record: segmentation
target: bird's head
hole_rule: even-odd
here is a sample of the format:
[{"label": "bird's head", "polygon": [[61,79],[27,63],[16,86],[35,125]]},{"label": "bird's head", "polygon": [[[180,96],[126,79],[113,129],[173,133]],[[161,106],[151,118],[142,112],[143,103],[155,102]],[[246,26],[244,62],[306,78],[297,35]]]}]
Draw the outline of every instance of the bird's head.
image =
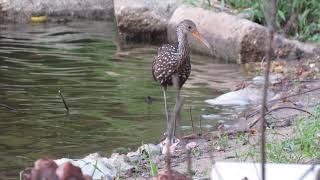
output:
[{"label": "bird's head", "polygon": [[199,32],[196,27],[195,23],[190,20],[184,20],[178,24],[177,29],[178,30],[182,31],[185,34],[189,34],[193,37],[197,39],[197,40],[205,45],[210,49],[211,49],[211,47],[210,45],[203,37]]}]

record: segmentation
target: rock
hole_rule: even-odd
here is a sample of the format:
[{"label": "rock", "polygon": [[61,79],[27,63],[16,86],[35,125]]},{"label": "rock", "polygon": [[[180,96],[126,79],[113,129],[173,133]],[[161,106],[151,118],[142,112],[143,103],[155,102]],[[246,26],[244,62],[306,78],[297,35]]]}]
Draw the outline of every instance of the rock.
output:
[{"label": "rock", "polygon": [[67,180],[71,179],[88,180],[92,180],[91,176],[87,175],[83,175],[83,174],[80,168],[75,166],[69,162],[65,162],[59,166],[51,159],[43,158],[37,160],[33,168],[27,168],[26,170],[22,171],[22,176],[24,180],[38,180],[42,179],[51,180]]},{"label": "rock", "polygon": [[56,173],[59,178],[59,180],[79,179],[80,180],[92,180],[92,178],[88,176],[86,176],[84,177],[80,168],[75,166],[69,162],[67,162],[61,165],[57,168]]},{"label": "rock", "polygon": [[24,180],[34,180],[43,179],[58,180],[58,175],[57,177],[56,171],[58,167],[56,163],[51,159],[47,159],[43,158],[42,159],[38,159],[35,163],[34,168],[29,169],[29,171],[27,171],[27,169],[22,172],[22,176]]},{"label": "rock", "polygon": [[[216,97],[217,98],[211,99],[206,100],[204,101],[211,105],[226,105],[230,106],[235,105],[242,106],[252,104],[257,104],[261,102],[262,94],[261,95],[262,91],[261,88],[250,87],[249,85],[249,87],[235,91],[229,92],[220,96]],[[277,97],[275,93],[271,91],[269,91],[268,94],[268,100],[270,100]]]},{"label": "rock", "polygon": [[43,159],[38,159],[35,163],[34,168],[37,170],[44,168],[50,168],[57,169],[58,167],[58,165],[51,159],[41,158]]},{"label": "rock", "polygon": [[[281,74],[270,74],[269,79],[270,84],[276,84],[281,82],[284,78],[285,77]],[[252,83],[256,85],[263,85],[264,83],[264,76],[257,76],[252,79]]]},{"label": "rock", "polygon": [[93,175],[92,178],[95,179],[104,179],[111,180],[115,178],[117,173],[117,172],[116,168],[112,165],[112,161],[104,157],[102,157],[98,154],[97,153],[93,153],[85,157],[86,158],[76,160],[64,158],[55,160],[55,161],[59,166],[63,164],[68,162],[75,166],[80,167],[83,174],[86,175]]},{"label": "rock", "polygon": [[[191,180],[191,178],[186,175],[180,173],[174,170],[171,170],[171,180]],[[153,178],[153,180],[169,180],[169,171],[167,170],[160,170],[157,177]]]},{"label": "rock", "polygon": [[200,145],[195,142],[189,142],[186,146],[187,151],[188,150],[191,150],[199,146]]},{"label": "rock", "polygon": [[166,29],[168,20],[171,16],[173,12],[181,2],[181,0],[160,0],[162,1],[154,0],[114,0],[114,13],[119,33],[120,40],[125,41],[157,41],[162,42],[166,40]]},{"label": "rock", "polygon": [[216,114],[209,114],[207,115],[201,115],[202,118],[208,120],[220,120],[224,118],[220,115]]},{"label": "rock", "polygon": [[134,163],[139,161],[140,157],[140,153],[138,152],[128,152],[126,156],[128,157],[129,161]]},{"label": "rock", "polygon": [[129,160],[127,156],[123,154],[113,153],[110,158],[109,160],[110,160],[114,167],[115,165],[116,169],[121,171],[122,172],[128,172],[134,168],[133,166],[128,163]]},{"label": "rock", "polygon": [[[185,19],[189,19],[195,22],[199,31],[212,46],[212,52],[206,48],[197,41],[190,37],[190,47],[194,50],[199,52],[217,57],[222,59],[241,63],[261,61],[265,54],[265,49],[267,34],[267,30],[265,27],[245,19],[223,12],[215,12],[196,7],[186,6],[188,5],[182,5],[176,9],[169,21],[167,29],[169,42],[176,42],[176,27],[178,23]],[[276,36],[274,39],[275,54],[282,58],[298,59],[305,55],[314,54],[314,51],[317,47],[317,45],[304,44],[296,41],[286,39],[280,36]]]},{"label": "rock", "polygon": [[161,149],[160,145],[148,144],[143,144],[145,145],[140,146],[137,151],[141,154],[146,153],[149,155],[154,156],[160,155],[161,151]]},{"label": "rock", "polygon": [[5,5],[7,12],[8,17],[8,21],[29,22],[31,15],[40,15],[65,17],[80,18],[96,19],[103,20],[107,19],[111,20],[113,17],[113,1],[111,0],[51,0],[0,0]]}]

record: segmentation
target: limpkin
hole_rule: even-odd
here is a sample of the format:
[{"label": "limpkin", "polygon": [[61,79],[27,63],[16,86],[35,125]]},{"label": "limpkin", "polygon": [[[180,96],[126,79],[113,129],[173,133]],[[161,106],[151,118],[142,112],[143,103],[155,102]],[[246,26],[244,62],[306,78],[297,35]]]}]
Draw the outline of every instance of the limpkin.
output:
[{"label": "limpkin", "polygon": [[162,87],[164,99],[164,106],[167,122],[167,139],[172,142],[175,135],[176,123],[176,117],[174,120],[174,124],[170,128],[170,123],[168,111],[167,100],[167,86],[175,85],[177,89],[176,96],[176,107],[180,101],[180,91],[182,87],[188,78],[191,72],[190,54],[188,42],[188,35],[190,35],[198,40],[204,44],[210,49],[209,43],[201,36],[196,27],[195,23],[190,20],[184,20],[178,24],[176,28],[176,31],[178,43],[176,44],[165,44],[161,46],[158,50],[158,54],[154,59],[152,67],[152,72],[154,79],[160,83]]}]

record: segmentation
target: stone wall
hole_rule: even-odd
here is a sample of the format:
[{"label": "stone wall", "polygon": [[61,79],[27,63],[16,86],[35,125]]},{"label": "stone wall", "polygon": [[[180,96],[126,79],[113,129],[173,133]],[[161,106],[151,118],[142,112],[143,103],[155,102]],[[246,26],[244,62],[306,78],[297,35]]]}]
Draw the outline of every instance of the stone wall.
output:
[{"label": "stone wall", "polygon": [[118,29],[120,41],[153,42],[165,42],[167,38],[167,32],[166,34],[167,26],[168,22],[175,9],[182,3],[178,0],[118,0],[114,0],[114,13]]},{"label": "stone wall", "polygon": [[8,22],[16,22],[20,23],[29,22],[31,15],[46,15],[50,17],[69,18],[78,18],[97,19],[102,20],[109,19],[113,19],[113,0],[0,0],[0,3],[7,14],[1,18]]}]

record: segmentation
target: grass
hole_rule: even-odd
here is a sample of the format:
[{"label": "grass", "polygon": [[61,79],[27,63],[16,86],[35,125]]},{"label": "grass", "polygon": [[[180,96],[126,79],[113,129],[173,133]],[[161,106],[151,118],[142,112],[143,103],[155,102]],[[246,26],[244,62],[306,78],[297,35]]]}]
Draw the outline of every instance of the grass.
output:
[{"label": "grass", "polygon": [[[267,155],[266,153],[268,162],[277,163],[311,163],[315,161],[319,161],[320,153],[320,103],[315,108],[313,112],[314,116],[305,117],[299,118],[294,121],[293,128],[293,133],[288,136],[279,134],[278,129],[269,129],[267,132],[269,137],[266,145]],[[240,160],[243,161],[251,160],[256,161],[260,159],[260,148],[258,144],[251,144],[248,149],[244,150],[239,148],[235,150],[235,157]],[[237,143],[240,147],[250,137],[245,137],[242,135],[237,137],[236,138]]]},{"label": "grass", "polygon": [[228,148],[229,144],[228,143],[229,139],[227,135],[222,135],[222,136],[218,138],[216,142],[213,142],[213,146],[214,146],[216,150],[220,151],[224,151]]},{"label": "grass", "polygon": [[320,103],[315,108],[314,113],[315,117],[309,117],[301,118],[297,119],[294,125],[294,129],[292,137],[286,137],[281,141],[276,143],[272,142],[267,143],[267,157],[270,162],[285,163],[306,163],[318,159],[320,156],[320,145],[319,147],[320,139]]}]

